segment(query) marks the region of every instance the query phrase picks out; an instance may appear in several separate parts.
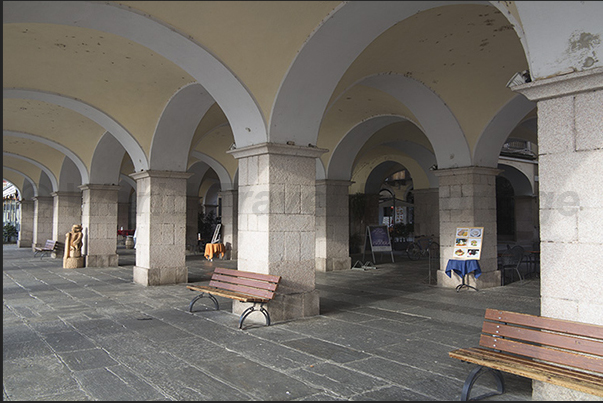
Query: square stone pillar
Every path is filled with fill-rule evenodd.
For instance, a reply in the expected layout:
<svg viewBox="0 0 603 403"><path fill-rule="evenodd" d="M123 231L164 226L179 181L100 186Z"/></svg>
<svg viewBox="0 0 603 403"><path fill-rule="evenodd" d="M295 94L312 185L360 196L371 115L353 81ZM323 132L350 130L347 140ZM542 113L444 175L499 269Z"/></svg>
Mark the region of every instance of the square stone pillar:
<svg viewBox="0 0 603 403"><path fill-rule="evenodd" d="M439 210L439 189L435 188L431 189L417 189L413 190L414 198L414 235L434 235L439 238L440 231Z"/></svg>
<svg viewBox="0 0 603 403"><path fill-rule="evenodd" d="M319 315L319 295L315 287L315 224L316 160L325 150L312 147L303 147L291 145L265 143L229 151L239 161L238 218L238 269L248 271L282 276L282 280L275 298L269 305L271 318L276 321ZM239 314L249 305L233 301L233 312Z"/></svg>
<svg viewBox="0 0 603 403"><path fill-rule="evenodd" d="M53 238L65 244L66 235L72 231L72 226L77 224L81 225L82 221L81 217L82 213L82 196L81 192L52 192L54 206L53 213ZM63 251L59 251L59 257L62 257Z"/></svg>
<svg viewBox="0 0 603 403"><path fill-rule="evenodd" d="M17 243L17 247L22 248L32 248L34 227L35 204L34 200L20 200L20 226L18 238Z"/></svg>
<svg viewBox="0 0 603 403"><path fill-rule="evenodd" d="M44 246L46 240L51 239L62 242L65 240L57 239L53 239L53 198L49 196L38 196L34 198L34 211L33 234L32 248L36 246Z"/></svg>
<svg viewBox="0 0 603 403"><path fill-rule="evenodd" d="M117 212L118 194L119 186L113 185L87 184L79 187L82 191L82 232L84 233L82 249L82 254L86 259L85 267L103 267L118 266L118 254L116 253L117 243Z"/></svg>
<svg viewBox="0 0 603 403"><path fill-rule="evenodd" d="M199 199L200 200L199 196L186 196L186 236L185 245L190 245L193 247L198 247L198 235L199 231L198 224L199 204L200 206Z"/></svg>
<svg viewBox="0 0 603 403"><path fill-rule="evenodd" d="M349 251L349 191L350 181L336 180L321 180L316 182L316 271L322 272L351 269L351 259Z"/></svg>
<svg viewBox="0 0 603 403"><path fill-rule="evenodd" d="M603 67L590 70L542 80L516 86L512 88L532 101L538 102L539 185L541 257L541 315L563 319L603 325L603 273L601 261L603 246L603 176L600 171L603 164ZM545 383L534 381L533 400L596 400L596 397Z"/></svg>
<svg viewBox="0 0 603 403"><path fill-rule="evenodd" d="M446 276L445 271L448 261L453 255L456 228L464 226L484 228L484 236L482 241L481 256L479 262L482 272L477 281L471 274L467 276L466 282L479 289L500 286L500 272L497 267L497 238L496 215L496 176L502 171L498 169L482 167L466 167L460 168L437 170L433 172L439 179L440 248L440 267L437 273L437 282L440 287L453 288L462 283L460 277L453 273L451 277Z"/></svg>
<svg viewBox="0 0 603 403"><path fill-rule="evenodd" d="M235 190L224 190L219 192L222 202L222 213L221 222L222 242L225 244L226 252L225 258L236 260L238 258L237 249L237 241L238 229L237 225L238 203L238 192Z"/></svg>
<svg viewBox="0 0 603 403"><path fill-rule="evenodd" d="M154 171L150 170L129 175L137 181L137 219L136 264L133 270L133 278L134 282L147 286L183 283L188 282L188 270L185 265L186 227L186 181L193 173L165 171Z"/></svg>

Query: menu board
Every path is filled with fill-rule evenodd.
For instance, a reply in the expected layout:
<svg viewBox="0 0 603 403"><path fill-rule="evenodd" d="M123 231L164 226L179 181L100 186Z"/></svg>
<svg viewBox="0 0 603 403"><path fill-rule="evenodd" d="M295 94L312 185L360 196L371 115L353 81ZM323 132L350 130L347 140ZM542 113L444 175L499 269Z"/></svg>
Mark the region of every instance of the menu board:
<svg viewBox="0 0 603 403"><path fill-rule="evenodd" d="M385 252L389 251L391 255L392 261L394 263L394 259L391 241L389 236L388 225L375 226L371 225L372 226L367 226L367 230L365 240L365 252L366 250L366 241L369 240L371 251L373 258L373 262L375 259L374 252ZM364 259L364 251L363 253L363 261Z"/></svg>
<svg viewBox="0 0 603 403"><path fill-rule="evenodd" d="M483 227L457 227L456 229L453 252L453 259L460 260L480 260L483 236Z"/></svg>
<svg viewBox="0 0 603 403"><path fill-rule="evenodd" d="M370 244L373 251L383 252L384 251L391 251L392 247L389 236L388 227L384 225L385 226L368 226L367 229L370 241Z"/></svg>

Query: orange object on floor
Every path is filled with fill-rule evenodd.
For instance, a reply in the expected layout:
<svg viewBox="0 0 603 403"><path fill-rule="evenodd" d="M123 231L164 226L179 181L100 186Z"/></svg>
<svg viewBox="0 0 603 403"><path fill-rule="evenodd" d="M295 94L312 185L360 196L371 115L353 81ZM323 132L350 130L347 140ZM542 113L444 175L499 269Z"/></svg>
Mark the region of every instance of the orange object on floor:
<svg viewBox="0 0 603 403"><path fill-rule="evenodd" d="M216 254L220 254L220 258L224 258L223 257L225 253L225 248L224 244L220 243L207 243L205 248L205 252L204 256L209 260L212 260L214 255Z"/></svg>

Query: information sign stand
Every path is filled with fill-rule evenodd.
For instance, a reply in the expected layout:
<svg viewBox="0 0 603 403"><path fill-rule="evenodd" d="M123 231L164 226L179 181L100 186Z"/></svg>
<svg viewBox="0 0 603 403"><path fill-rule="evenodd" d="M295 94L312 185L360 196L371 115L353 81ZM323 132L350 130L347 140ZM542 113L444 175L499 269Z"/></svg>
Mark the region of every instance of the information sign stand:
<svg viewBox="0 0 603 403"><path fill-rule="evenodd" d="M385 252L389 251L391 255L392 262L394 262L394 258L391 241L389 234L388 227L385 225L378 225L376 226L367 226L365 237L364 249L363 254L363 261L365 254L366 250L367 238L370 244L372 256L375 263L375 259L374 252Z"/></svg>
<svg viewBox="0 0 603 403"><path fill-rule="evenodd" d="M221 232L220 234L221 227L221 225L222 224L218 223L215 228L215 230L212 238L211 243L219 243L221 238Z"/></svg>
<svg viewBox="0 0 603 403"><path fill-rule="evenodd" d="M466 281L466 276L473 271L475 279L481 275L481 269L479 265L479 260L481 256L484 227L456 227L455 238L453 253L453 258L449 260L446 269L446 273L450 278L453 271L462 278L462 283L455 288L457 292L464 287L471 288L478 291L476 287L469 285Z"/></svg>

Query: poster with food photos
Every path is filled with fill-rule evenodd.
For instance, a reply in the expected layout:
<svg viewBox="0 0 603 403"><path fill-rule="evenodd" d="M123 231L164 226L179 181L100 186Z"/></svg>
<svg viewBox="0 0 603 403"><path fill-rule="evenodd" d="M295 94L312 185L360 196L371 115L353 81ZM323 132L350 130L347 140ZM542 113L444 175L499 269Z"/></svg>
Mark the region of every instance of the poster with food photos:
<svg viewBox="0 0 603 403"><path fill-rule="evenodd" d="M483 227L457 227L455 235L453 253L453 258L459 260L479 260L481 255L482 242L483 238Z"/></svg>

